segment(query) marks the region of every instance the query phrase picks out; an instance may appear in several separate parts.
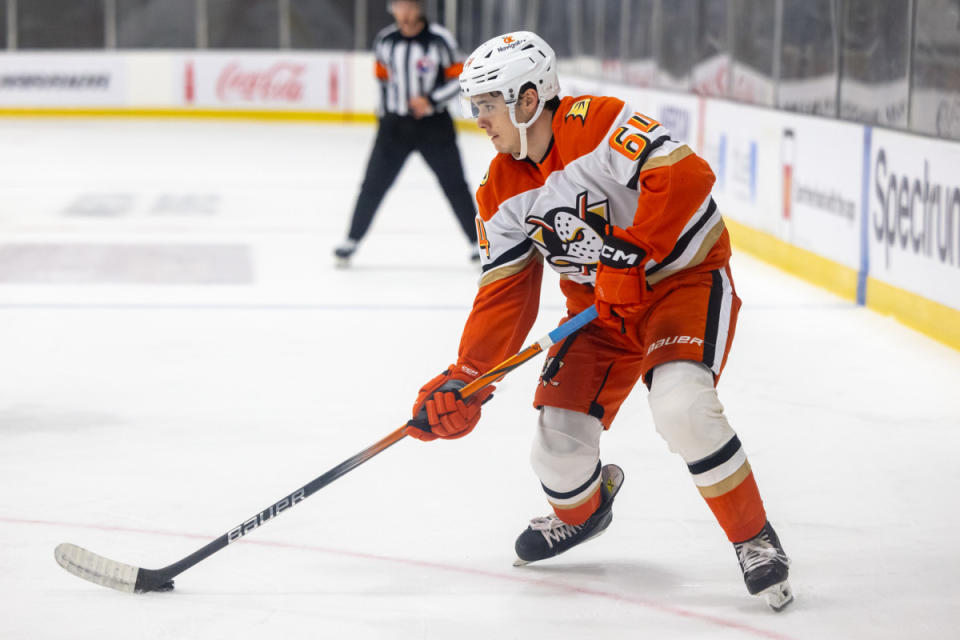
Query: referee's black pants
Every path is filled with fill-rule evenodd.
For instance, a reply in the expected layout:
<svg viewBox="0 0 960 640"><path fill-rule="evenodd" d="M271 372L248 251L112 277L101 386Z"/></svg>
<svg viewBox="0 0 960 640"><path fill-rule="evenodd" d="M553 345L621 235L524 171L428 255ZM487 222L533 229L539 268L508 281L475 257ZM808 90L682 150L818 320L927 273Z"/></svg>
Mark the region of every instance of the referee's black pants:
<svg viewBox="0 0 960 640"><path fill-rule="evenodd" d="M411 152L419 151L437 178L465 234L472 243L476 243L475 208L473 197L466 183L452 119L445 111L418 119L408 116L386 115L380 119L379 127L353 215L348 236L352 240L360 241L368 230L375 214L387 191L394 181Z"/></svg>

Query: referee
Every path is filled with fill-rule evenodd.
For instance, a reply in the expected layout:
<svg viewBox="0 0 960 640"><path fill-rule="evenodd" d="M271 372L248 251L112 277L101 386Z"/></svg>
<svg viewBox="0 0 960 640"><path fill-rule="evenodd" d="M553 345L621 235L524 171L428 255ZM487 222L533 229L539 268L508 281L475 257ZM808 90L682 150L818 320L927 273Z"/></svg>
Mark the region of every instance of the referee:
<svg viewBox="0 0 960 640"><path fill-rule="evenodd" d="M452 120L445 108L445 102L459 93L458 77L462 67L452 35L440 25L428 23L419 0L392 0L389 7L396 23L381 30L374 39L375 72L380 88L379 127L346 239L336 247L334 253L340 265L346 266L366 233L383 198L412 151L419 151L437 178L465 234L474 247L471 259L480 259L476 249L475 204L466 183Z"/></svg>

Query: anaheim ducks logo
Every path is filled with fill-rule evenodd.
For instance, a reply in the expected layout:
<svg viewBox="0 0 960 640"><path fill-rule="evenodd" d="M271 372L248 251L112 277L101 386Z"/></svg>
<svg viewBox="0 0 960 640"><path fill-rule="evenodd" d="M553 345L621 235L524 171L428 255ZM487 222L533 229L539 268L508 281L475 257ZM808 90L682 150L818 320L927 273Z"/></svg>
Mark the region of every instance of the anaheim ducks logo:
<svg viewBox="0 0 960 640"><path fill-rule="evenodd" d="M568 111L564 118L565 121L571 118L580 118L583 123L585 122L592 98L584 98L574 103Z"/></svg>
<svg viewBox="0 0 960 640"><path fill-rule="evenodd" d="M525 220L527 227L526 233L537 245L545 250L548 263L560 274L580 274L588 277L597 268L606 225L609 219L608 200L588 205L588 194L585 190L577 195L575 207L558 207L550 210L542 217L530 215Z"/></svg>
<svg viewBox="0 0 960 640"><path fill-rule="evenodd" d="M559 386L560 382L553 380L553 379L564 365L563 361L554 357L548 357L545 361L540 374L540 383L545 387L548 385L555 386Z"/></svg>

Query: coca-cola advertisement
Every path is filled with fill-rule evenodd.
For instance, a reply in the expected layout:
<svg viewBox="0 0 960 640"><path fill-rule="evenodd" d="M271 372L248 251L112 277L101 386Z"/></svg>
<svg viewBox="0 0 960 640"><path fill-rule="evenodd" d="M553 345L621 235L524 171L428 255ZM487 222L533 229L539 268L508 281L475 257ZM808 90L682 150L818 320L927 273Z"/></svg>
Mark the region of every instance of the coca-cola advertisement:
<svg viewBox="0 0 960 640"><path fill-rule="evenodd" d="M220 72L216 85L216 96L220 101L227 102L238 100L251 103L277 101L295 103L302 103L304 98L304 85L306 64L279 60L266 69L246 69L238 62L232 62Z"/></svg>
<svg viewBox="0 0 960 640"><path fill-rule="evenodd" d="M187 106L251 109L261 108L301 110L326 110L343 108L345 71L342 57L322 55L287 55L239 53L235 55L225 54L199 55L185 58L183 70L183 101Z"/></svg>

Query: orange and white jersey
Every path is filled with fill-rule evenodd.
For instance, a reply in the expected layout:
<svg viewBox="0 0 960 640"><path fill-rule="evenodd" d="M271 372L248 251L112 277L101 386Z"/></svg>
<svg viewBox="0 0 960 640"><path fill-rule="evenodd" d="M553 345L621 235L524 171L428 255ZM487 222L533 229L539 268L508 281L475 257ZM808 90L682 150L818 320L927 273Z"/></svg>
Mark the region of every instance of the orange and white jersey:
<svg viewBox="0 0 960 640"><path fill-rule="evenodd" d="M536 315L542 263L561 274L561 285L572 311L578 311L593 303L593 285L607 224L624 229L631 241L646 251L646 280L651 286L673 274L690 269L715 269L726 263L730 254L728 234L710 192L715 178L707 163L682 142L673 140L664 126L614 97L581 96L563 98L552 119L553 141L541 163L497 154L477 192L479 211L477 222L483 269L478 295L461 343L460 356L482 371L519 348ZM490 354L492 342L499 348Z"/></svg>

